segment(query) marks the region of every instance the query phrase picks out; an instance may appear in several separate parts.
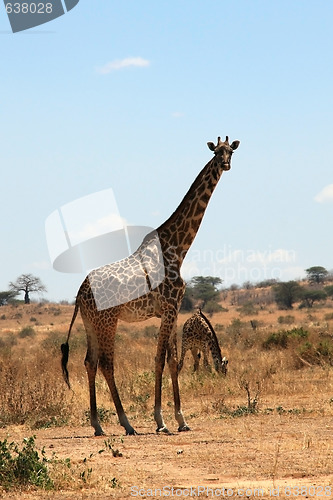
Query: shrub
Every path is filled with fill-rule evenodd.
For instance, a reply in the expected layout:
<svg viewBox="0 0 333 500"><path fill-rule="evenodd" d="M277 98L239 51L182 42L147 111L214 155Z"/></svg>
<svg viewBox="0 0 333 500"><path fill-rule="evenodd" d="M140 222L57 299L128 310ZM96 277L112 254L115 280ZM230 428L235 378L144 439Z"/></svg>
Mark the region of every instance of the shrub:
<svg viewBox="0 0 333 500"><path fill-rule="evenodd" d="M7 440L0 441L0 484L7 491L16 487L31 485L48 490L53 489L54 485L49 475L47 465L44 449L41 450L42 458L39 455L35 448L34 436L23 440L23 445L21 449L13 442L8 444Z"/></svg>
<svg viewBox="0 0 333 500"><path fill-rule="evenodd" d="M286 332L289 337L298 338L307 338L308 336L308 331L304 330L303 327L298 327L300 328L294 328Z"/></svg>
<svg viewBox="0 0 333 500"><path fill-rule="evenodd" d="M236 336L240 335L241 331L245 324L240 319L236 318L234 318L231 323L231 324L226 327L226 333L231 335Z"/></svg>
<svg viewBox="0 0 333 500"><path fill-rule="evenodd" d="M23 328L22 328L20 332L18 333L18 337L20 338L33 337L37 334L32 326L27 326Z"/></svg>
<svg viewBox="0 0 333 500"><path fill-rule="evenodd" d="M284 316L279 316L278 319L278 323L280 324L284 324L289 325L294 323L295 321L295 317L292 315L286 315Z"/></svg>
<svg viewBox="0 0 333 500"><path fill-rule="evenodd" d="M263 342L262 347L265 349L269 349L273 346L283 347L284 349L288 347L288 338L300 339L304 339L308 337L308 332L301 327L298 328L294 328L290 330L281 330L277 332L270 334L268 338Z"/></svg>
<svg viewBox="0 0 333 500"><path fill-rule="evenodd" d="M268 338L263 342L262 347L265 349L269 349L273 346L275 346L283 348L287 348L288 344L288 335L286 331L281 331L274 333L270 334Z"/></svg>
<svg viewBox="0 0 333 500"><path fill-rule="evenodd" d="M225 310L220 304L213 300L209 300L205 305L204 308L204 312L205 312L211 315L214 313L225 311Z"/></svg>
<svg viewBox="0 0 333 500"><path fill-rule="evenodd" d="M239 308L236 310L242 315L257 315L258 313L257 309L252 301L247 301Z"/></svg>
<svg viewBox="0 0 333 500"><path fill-rule="evenodd" d="M330 339L326 339L319 342L319 343L317 347L317 352L319 356L324 357L332 366L333 358L333 344L331 340Z"/></svg>
<svg viewBox="0 0 333 500"><path fill-rule="evenodd" d="M147 325L149 326L145 326L143 330L143 335L144 337L157 339L159 331L159 329L157 326L153 325Z"/></svg>
<svg viewBox="0 0 333 500"><path fill-rule="evenodd" d="M5 350L10 350L13 346L17 344L17 340L15 335L14 334L14 333L9 331L1 336L0 339L0 347L4 353Z"/></svg>

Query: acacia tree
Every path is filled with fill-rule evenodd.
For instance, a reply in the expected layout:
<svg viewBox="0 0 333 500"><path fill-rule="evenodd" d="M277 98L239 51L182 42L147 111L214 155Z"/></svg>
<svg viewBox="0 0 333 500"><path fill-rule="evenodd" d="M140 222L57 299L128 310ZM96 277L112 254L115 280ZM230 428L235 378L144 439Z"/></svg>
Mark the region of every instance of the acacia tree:
<svg viewBox="0 0 333 500"><path fill-rule="evenodd" d="M324 289L327 295L328 296L332 298L333 300L333 285L329 285L324 288Z"/></svg>
<svg viewBox="0 0 333 500"><path fill-rule="evenodd" d="M187 285L182 307L183 310L192 310L194 302L200 301L202 310L209 306L209 308L215 311L220 308L218 304L220 297L220 293L217 287L222 284L222 279L218 277L206 276L208 277L198 276L194 276Z"/></svg>
<svg viewBox="0 0 333 500"><path fill-rule="evenodd" d="M302 289L298 282L294 281L287 282L282 282L275 285L273 289L275 295L275 299L277 303L281 308L288 309L292 309L294 303L300 298L302 293Z"/></svg>
<svg viewBox="0 0 333 500"><path fill-rule="evenodd" d="M9 285L10 290L17 293L24 292L24 298L25 304L30 304L30 293L40 293L48 291L45 286L41 281L40 278L36 277L31 274L21 274L15 282L10 282Z"/></svg>
<svg viewBox="0 0 333 500"><path fill-rule="evenodd" d="M0 306L7 305L10 301L12 299L17 295L17 292L11 291L3 291L1 292L0 293Z"/></svg>
<svg viewBox="0 0 333 500"><path fill-rule="evenodd" d="M310 308L312 307L315 301L321 301L326 300L327 296L327 295L326 291L322 290L314 290L306 289L308 290L304 290L301 294L301 298L303 299L305 305Z"/></svg>
<svg viewBox="0 0 333 500"><path fill-rule="evenodd" d="M320 266L314 266L304 270L306 271L309 282L313 284L319 284L324 282L329 274L329 273L324 267Z"/></svg>

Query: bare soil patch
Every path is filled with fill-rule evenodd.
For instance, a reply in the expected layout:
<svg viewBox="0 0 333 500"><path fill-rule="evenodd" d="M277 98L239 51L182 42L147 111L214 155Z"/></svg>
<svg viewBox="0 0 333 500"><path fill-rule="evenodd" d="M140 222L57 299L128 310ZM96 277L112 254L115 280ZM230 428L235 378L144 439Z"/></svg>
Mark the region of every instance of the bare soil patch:
<svg viewBox="0 0 333 500"><path fill-rule="evenodd" d="M331 302L325 308L292 310L292 323L283 324L280 319L286 312L278 311L273 304L258 308L255 315L246 315L229 301L227 311L214 315L211 320L229 364L228 377L220 377L215 372L192 374L193 361L188 353L180 378L183 411L192 431L178 434L173 414L172 390L167 368L163 381L163 404L165 421L173 435L156 434L153 416L154 360L158 319L131 325L119 324L116 341L116 380L128 416L139 435L126 437L118 423L106 384L100 375L97 379L97 400L104 419L102 424L107 436L96 438L87 422L88 408L88 387L83 363L85 352L85 337L79 317L72 336L69 368L73 391L68 391L62 379L60 367L60 344L64 341L74 306L42 305L2 308L0 364L0 439L21 443L23 438L35 435L36 450L45 450L46 456L59 462L50 472L56 485L56 490L44 491L29 487L22 490L0 491L0 499L33 499L184 498L297 498L333 498L333 379L332 374L333 352L333 331ZM287 346L271 344L269 349L263 347L264 342L281 329L289 330ZM253 412L249 412L245 385L249 386L252 403L259 387L258 403ZM22 337L19 332L28 325L33 326L35 334ZM190 314L181 314L179 318L179 330ZM70 459L71 468L65 467L66 459ZM251 319L257 322L256 329L251 324Z"/></svg>
<svg viewBox="0 0 333 500"><path fill-rule="evenodd" d="M106 428L109 437L121 456L114 456L110 451L98 452L104 448L105 437L93 437L93 430L89 427L70 427L36 430L36 447L44 448L48 457L54 454L60 459L70 458L74 468L70 487L52 492L37 491L2 494L2 498L18 498L22 499L43 498L67 499L72 498L92 499L121 498L143 498L167 496L235 497L272 498L274 489L279 498L287 498L298 492L297 488L303 487L303 497L323 496L327 498L333 498L333 481L332 470L333 448L332 438L333 426L332 415L304 409L300 415L287 406L290 401L286 401L286 409L280 413L275 411L233 418L213 418L208 415L190 419L192 431L167 435L153 433L153 422L137 421L136 426L140 434L136 436L124 436L118 427ZM19 442L30 430L19 426L1 430L0 437ZM81 481L79 475L84 470L92 470L86 483ZM185 405L190 408L191 404L188 400Z"/></svg>

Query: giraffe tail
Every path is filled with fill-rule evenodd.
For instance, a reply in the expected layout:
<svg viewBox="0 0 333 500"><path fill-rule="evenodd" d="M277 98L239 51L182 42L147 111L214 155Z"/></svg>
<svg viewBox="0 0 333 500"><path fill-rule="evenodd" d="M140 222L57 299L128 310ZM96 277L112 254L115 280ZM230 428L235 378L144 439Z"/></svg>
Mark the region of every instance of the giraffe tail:
<svg viewBox="0 0 333 500"><path fill-rule="evenodd" d="M61 363L63 375L65 381L68 386L69 390L70 388L69 375L68 371L67 366L69 355L69 346L68 342L61 344L61 348L62 356Z"/></svg>
<svg viewBox="0 0 333 500"><path fill-rule="evenodd" d="M72 319L70 325L66 342L62 344L61 345L61 350L62 354L61 363L62 371L64 379L69 389L70 389L69 375L67 367L69 356L69 340L72 328L76 318L78 312L79 306L78 296L75 305L75 307Z"/></svg>

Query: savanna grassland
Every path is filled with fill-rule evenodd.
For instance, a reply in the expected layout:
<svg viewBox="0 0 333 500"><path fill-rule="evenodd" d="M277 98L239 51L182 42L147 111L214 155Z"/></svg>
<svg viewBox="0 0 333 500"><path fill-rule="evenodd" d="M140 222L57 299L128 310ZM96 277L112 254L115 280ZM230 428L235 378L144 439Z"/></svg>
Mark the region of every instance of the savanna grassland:
<svg viewBox="0 0 333 500"><path fill-rule="evenodd" d="M163 397L164 417L172 435L156 435L153 414L154 390L154 361L158 319L136 324L119 323L116 341L116 380L126 413L139 435L126 437L118 423L106 383L100 374L97 378L97 397L100 417L106 436L95 438L89 423L88 387L83 363L86 345L84 330L79 316L75 324L70 343L69 369L72 391L63 382L60 366L60 344L65 340L74 306L53 304L8 305L0 308L0 466L0 498L42 498L142 498L168 496L173 497L197 496L215 498L232 496L262 498L299 496L333 498L333 300L311 307L282 312L270 298L270 290L224 292L222 304L224 310L210 317L222 347L222 352L229 360L227 377L201 369L193 374L193 361L188 351L180 378L182 407L192 432L178 433L173 413L172 387L167 368L163 380ZM15 476L18 460L26 466L26 476ZM179 333L190 312L179 316Z"/></svg>

